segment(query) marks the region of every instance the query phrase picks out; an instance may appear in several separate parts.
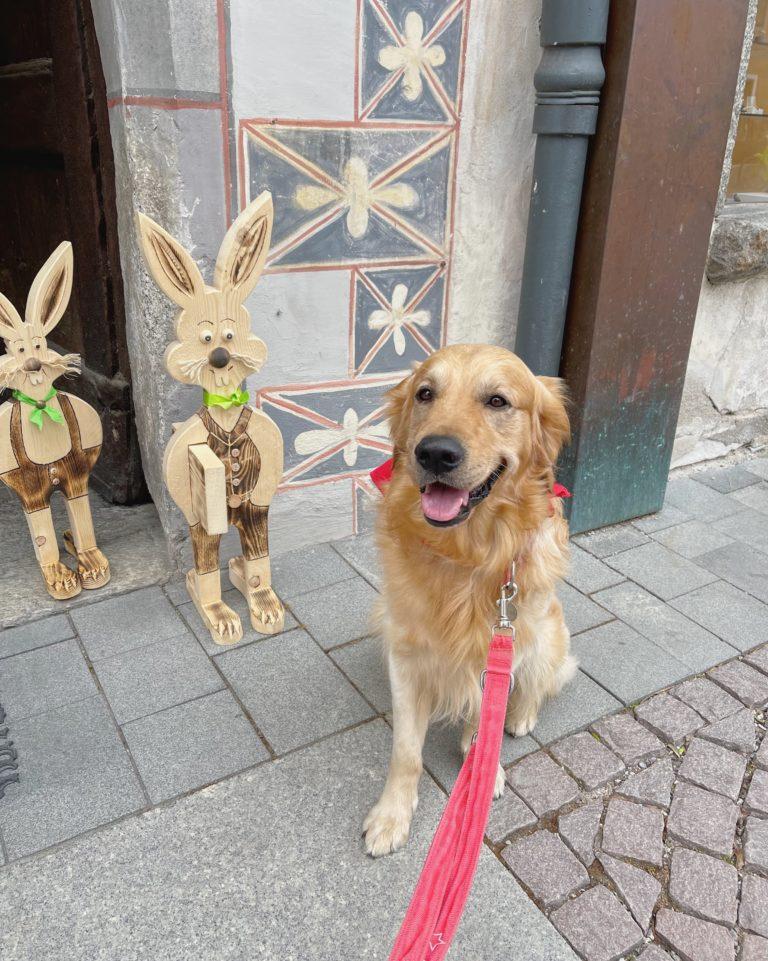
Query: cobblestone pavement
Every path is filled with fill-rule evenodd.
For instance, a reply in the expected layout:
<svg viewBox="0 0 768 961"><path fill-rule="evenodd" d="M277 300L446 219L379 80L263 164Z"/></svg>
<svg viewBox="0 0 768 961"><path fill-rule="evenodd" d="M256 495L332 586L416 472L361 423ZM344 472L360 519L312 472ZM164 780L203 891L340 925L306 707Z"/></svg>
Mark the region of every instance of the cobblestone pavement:
<svg viewBox="0 0 768 961"><path fill-rule="evenodd" d="M457 731L435 726L424 750L428 775L409 847L382 863L365 859L358 833L363 814L383 785L390 693L377 641L367 635L367 614L380 582L373 543L367 535L275 558L275 585L289 612L284 633L267 639L251 631L233 648L216 647L202 628L181 582L143 587L8 628L0 633L0 696L18 775L0 804L0 956L40 960L128 957L126 944L162 961L190 956L189 927L175 928L194 902L220 926L206 957L240 958L232 945L244 936L263 949L252 957L279 957L269 896L234 912L246 888L210 902L209 884L224 892L248 862L254 892L267 876L276 889L294 891L295 912L285 909L280 924L302 924L313 961L337 957L339 940L355 945L356 958L385 958L441 807L461 764ZM543 711L531 737L503 740L509 788L493 809L481 875L455 954L466 961L503 955L507 961L640 958L644 961L764 961L768 956L768 741L763 742L768 688L768 458L676 475L659 514L574 538L572 570L560 591L580 668L573 683ZM353 920L372 911L376 888L385 905L374 923L381 940L362 934ZM37 904L20 935L3 915L13 905ZM158 930L177 932L157 942L142 920L148 912ZM225 598L248 621L242 597L232 590Z"/></svg>

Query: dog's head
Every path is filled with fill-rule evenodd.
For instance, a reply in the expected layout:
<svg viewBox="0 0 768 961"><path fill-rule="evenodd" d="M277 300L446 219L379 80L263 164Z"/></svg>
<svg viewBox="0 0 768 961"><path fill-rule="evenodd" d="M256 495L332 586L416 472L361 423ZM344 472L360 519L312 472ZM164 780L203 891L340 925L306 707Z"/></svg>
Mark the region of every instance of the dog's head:
<svg viewBox="0 0 768 961"><path fill-rule="evenodd" d="M516 484L527 476L551 476L551 468L570 432L562 383L556 378L536 377L518 357L503 348L473 345L456 345L437 351L388 394L388 412L396 456L421 492L421 507L425 519L434 526L447 527L464 522L479 505L513 493Z"/></svg>

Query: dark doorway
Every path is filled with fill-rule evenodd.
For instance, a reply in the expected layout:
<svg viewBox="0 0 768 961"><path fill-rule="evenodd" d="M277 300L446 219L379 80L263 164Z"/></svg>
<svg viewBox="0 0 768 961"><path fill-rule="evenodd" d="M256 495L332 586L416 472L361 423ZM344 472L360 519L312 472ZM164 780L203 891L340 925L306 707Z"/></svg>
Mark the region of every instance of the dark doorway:
<svg viewBox="0 0 768 961"><path fill-rule="evenodd" d="M23 313L26 296L36 272L61 240L71 240L75 252L74 286L69 309L51 338L58 346L82 354L83 375L67 384L67 389L83 397L99 411L104 429L105 444L92 478L94 487L114 503L131 503L146 497L132 408L130 371L126 344L123 292L119 257L113 159L104 81L89 0L0 0L0 279L0 288Z"/></svg>

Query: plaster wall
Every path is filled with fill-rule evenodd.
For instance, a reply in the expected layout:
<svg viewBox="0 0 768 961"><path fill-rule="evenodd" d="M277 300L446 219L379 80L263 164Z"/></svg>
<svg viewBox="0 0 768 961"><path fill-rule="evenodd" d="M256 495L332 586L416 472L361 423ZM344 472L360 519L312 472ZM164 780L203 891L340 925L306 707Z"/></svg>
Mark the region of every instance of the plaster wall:
<svg viewBox="0 0 768 961"><path fill-rule="evenodd" d="M768 365L768 273L759 276L714 284L703 278L672 462L675 467L723 456L746 445L758 446L768 442L768 380L764 374ZM755 24L757 0L750 0L742 59L718 200L718 215L724 207L734 145ZM734 251L734 261L740 260Z"/></svg>
<svg viewBox="0 0 768 961"><path fill-rule="evenodd" d="M350 534L370 524L368 471L388 454L382 395L417 361L442 344L470 340L513 345L534 145L532 76L539 57L539 0L484 0L290 0L92 0L107 84L117 173L120 236L137 418L145 472L174 556L182 559L188 538L181 516L162 488L160 462L173 424L198 408L199 391L176 384L165 372L161 354L172 335L174 311L146 274L137 249L133 212L139 208L185 243L209 281L219 242L235 214L264 188L272 191L276 208L272 256L249 303L254 328L267 343L271 355L248 389L284 432L286 471L271 517L272 547L276 552ZM378 190L379 209L371 208L363 231L346 204L352 177L365 175ZM422 49L421 69L408 71L401 51L406 41Z"/></svg>

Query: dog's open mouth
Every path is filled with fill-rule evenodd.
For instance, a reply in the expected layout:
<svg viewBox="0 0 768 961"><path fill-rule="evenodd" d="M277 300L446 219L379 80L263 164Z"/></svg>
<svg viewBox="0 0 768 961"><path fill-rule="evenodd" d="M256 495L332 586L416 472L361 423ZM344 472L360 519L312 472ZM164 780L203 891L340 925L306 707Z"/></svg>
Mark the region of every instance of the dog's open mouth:
<svg viewBox="0 0 768 961"><path fill-rule="evenodd" d="M501 464L490 474L482 484L471 490L457 488L440 482L432 482L421 489L421 506L425 519L434 526L443 527L455 525L466 519L473 508L488 496L493 486L505 469L505 465Z"/></svg>

